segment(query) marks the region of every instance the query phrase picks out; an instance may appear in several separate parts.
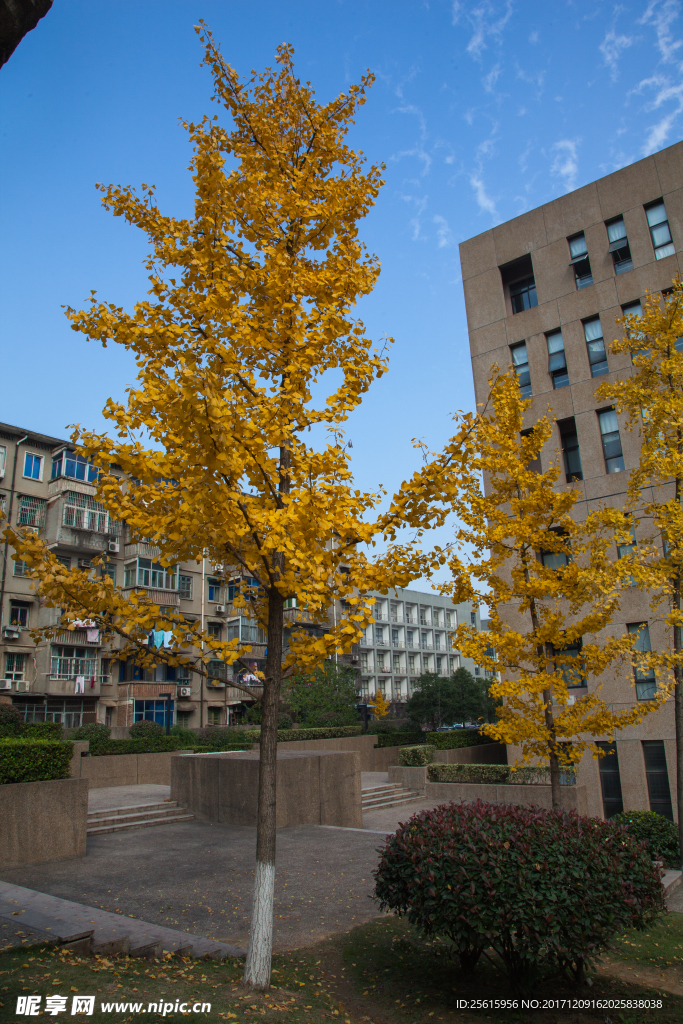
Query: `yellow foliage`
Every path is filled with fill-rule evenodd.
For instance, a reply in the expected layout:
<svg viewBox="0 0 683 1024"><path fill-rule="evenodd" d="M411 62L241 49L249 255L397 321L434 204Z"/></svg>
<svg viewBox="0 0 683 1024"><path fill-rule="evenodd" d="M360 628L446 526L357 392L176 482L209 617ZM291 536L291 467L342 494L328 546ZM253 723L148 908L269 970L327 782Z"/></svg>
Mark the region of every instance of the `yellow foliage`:
<svg viewBox="0 0 683 1024"><path fill-rule="evenodd" d="M377 690L374 695L370 696L368 703L368 707L372 708L373 712L374 718L379 720L386 717L390 709L390 701L386 698L381 690Z"/></svg>

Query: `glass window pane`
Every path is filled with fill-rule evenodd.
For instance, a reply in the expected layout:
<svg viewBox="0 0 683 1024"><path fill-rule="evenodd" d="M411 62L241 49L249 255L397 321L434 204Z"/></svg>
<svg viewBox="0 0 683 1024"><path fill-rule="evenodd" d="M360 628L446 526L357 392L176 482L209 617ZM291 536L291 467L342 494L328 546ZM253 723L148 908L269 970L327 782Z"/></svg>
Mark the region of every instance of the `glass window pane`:
<svg viewBox="0 0 683 1024"><path fill-rule="evenodd" d="M603 334L601 326L601 322L599 318L584 322L584 329L586 341L589 342L603 338Z"/></svg>
<svg viewBox="0 0 683 1024"><path fill-rule="evenodd" d="M614 221L607 225L608 238L610 243L626 237L626 230L623 218L619 218L618 220Z"/></svg>
<svg viewBox="0 0 683 1024"><path fill-rule="evenodd" d="M600 428L602 435L613 432L618 432L618 424L616 412L613 410L608 410L599 414Z"/></svg>
<svg viewBox="0 0 683 1024"><path fill-rule="evenodd" d="M672 242L659 247L655 249L655 255L657 260L662 259L668 256L675 254L675 247Z"/></svg>
<svg viewBox="0 0 683 1024"><path fill-rule="evenodd" d="M572 239L569 242L571 257L574 258L587 252L585 237L582 233L582 235Z"/></svg>
<svg viewBox="0 0 683 1024"><path fill-rule="evenodd" d="M651 228L667 220L667 216L665 206L663 202L662 202L650 207L646 212L648 224Z"/></svg>
<svg viewBox="0 0 683 1024"><path fill-rule="evenodd" d="M558 330L547 335L548 354L550 354L558 352L563 350L563 339L561 330Z"/></svg>
<svg viewBox="0 0 683 1024"><path fill-rule="evenodd" d="M513 365L516 366L527 363L527 357L526 344L524 343L515 346L511 349Z"/></svg>
<svg viewBox="0 0 683 1024"><path fill-rule="evenodd" d="M651 229L651 232L654 246L657 247L664 245L672 241L668 223L668 221Z"/></svg>

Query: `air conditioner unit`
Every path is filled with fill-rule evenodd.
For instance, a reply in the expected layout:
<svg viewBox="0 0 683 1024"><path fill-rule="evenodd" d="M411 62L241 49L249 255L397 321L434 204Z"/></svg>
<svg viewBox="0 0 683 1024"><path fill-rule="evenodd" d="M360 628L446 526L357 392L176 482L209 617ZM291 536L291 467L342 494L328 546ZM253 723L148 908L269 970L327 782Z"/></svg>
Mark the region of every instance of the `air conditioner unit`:
<svg viewBox="0 0 683 1024"><path fill-rule="evenodd" d="M83 569L88 569L92 568L92 563L90 559L84 558L78 558L78 568Z"/></svg>
<svg viewBox="0 0 683 1024"><path fill-rule="evenodd" d="M213 565L213 567L212 571L217 574L222 574L224 571L224 565L219 563Z"/></svg>
<svg viewBox="0 0 683 1024"><path fill-rule="evenodd" d="M179 697L191 697L191 687L187 686L181 686L179 689Z"/></svg>
<svg viewBox="0 0 683 1024"><path fill-rule="evenodd" d="M39 527L35 526L25 526L24 529L29 532L32 532L38 535L40 531Z"/></svg>
<svg viewBox="0 0 683 1024"><path fill-rule="evenodd" d="M11 626L7 625L2 627L2 635L3 639L10 640L15 640L19 639L20 631L19 627Z"/></svg>
<svg viewBox="0 0 683 1024"><path fill-rule="evenodd" d="M30 686L29 682L16 682L16 688L17 692L30 692Z"/></svg>
<svg viewBox="0 0 683 1024"><path fill-rule="evenodd" d="M193 634L189 633L188 633L184 635L184 641L187 642L192 642L194 639Z"/></svg>
<svg viewBox="0 0 683 1024"><path fill-rule="evenodd" d="M108 549L109 553L113 553L117 554L120 550L120 546L119 542L115 541L108 541Z"/></svg>
<svg viewBox="0 0 683 1024"><path fill-rule="evenodd" d="M220 604L215 605L215 610L216 614L225 614L226 609L224 605Z"/></svg>
<svg viewBox="0 0 683 1024"><path fill-rule="evenodd" d="M0 690L11 690L13 680L9 679L0 679Z"/></svg>

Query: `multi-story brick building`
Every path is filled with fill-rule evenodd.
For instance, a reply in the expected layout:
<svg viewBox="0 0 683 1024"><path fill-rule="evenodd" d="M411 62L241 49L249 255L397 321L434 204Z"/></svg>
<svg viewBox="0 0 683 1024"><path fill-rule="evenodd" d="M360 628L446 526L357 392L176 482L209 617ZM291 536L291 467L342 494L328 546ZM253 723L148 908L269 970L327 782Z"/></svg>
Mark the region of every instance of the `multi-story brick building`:
<svg viewBox="0 0 683 1024"><path fill-rule="evenodd" d="M638 433L626 431L615 411L595 399L594 392L602 380L631 373L629 355L610 355L608 342L623 331L614 321L625 313L638 312L646 290L656 293L668 289L683 263L683 143L679 143L464 242L460 249L476 400L483 402L492 365L516 368L522 394L533 399L526 418L529 426L550 407L557 420L555 433L542 456L542 462L561 450L566 478L582 491L577 513L581 517L600 502L623 504L629 471L638 463ZM675 805L675 753L673 700L635 727L622 731L604 759L583 758L578 781L588 785L590 814L609 815L619 809L652 808L670 816ZM614 629L640 632L642 644L666 644L660 621L653 615L648 595L633 589L625 592ZM620 706L653 698L657 679L637 678L623 669L607 673L602 681L606 700Z"/></svg>
<svg viewBox="0 0 683 1024"><path fill-rule="evenodd" d="M28 630L57 624L58 610L46 607L33 591L23 563L12 559L12 547L3 543L0 583L0 699L13 700L30 720L55 720L70 728L93 720L124 727L143 717L164 721L167 693L171 694L173 720L193 727L227 723L244 710L243 692L230 685L232 669L217 661L207 665L218 681L212 685L187 669L159 666L145 670L119 657L120 643L103 644L99 632L84 621L80 628L59 634L55 639L34 644ZM221 639L239 637L253 646L248 662L263 665L266 636L254 621L235 611L232 602L240 579L225 566L212 565L207 559L164 569L156 561L160 552L153 545L131 541L126 524L114 521L95 497L94 471L64 440L0 423L0 507L12 524L36 530L66 567L90 568L93 560L103 556L105 564L91 570L110 575L123 590L144 589L159 606L181 612Z"/></svg>

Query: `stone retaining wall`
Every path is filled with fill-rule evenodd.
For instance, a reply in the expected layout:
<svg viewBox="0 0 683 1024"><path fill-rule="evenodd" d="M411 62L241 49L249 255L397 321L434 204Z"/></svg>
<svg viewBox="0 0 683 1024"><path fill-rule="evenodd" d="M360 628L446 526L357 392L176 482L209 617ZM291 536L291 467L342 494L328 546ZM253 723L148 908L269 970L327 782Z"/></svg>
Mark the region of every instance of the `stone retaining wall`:
<svg viewBox="0 0 683 1024"><path fill-rule="evenodd" d="M72 770L72 778L79 778L87 781L89 788L99 788L141 784L150 784L171 785L171 763L173 758L188 751L184 750L153 752L149 753L93 756L82 756L89 748L88 742L74 741L74 755L71 762Z"/></svg>
<svg viewBox="0 0 683 1024"><path fill-rule="evenodd" d="M0 785L0 862L4 869L59 860L74 859L85 855L88 799L88 782L84 779L73 778Z"/></svg>
<svg viewBox="0 0 683 1024"><path fill-rule="evenodd" d="M551 790L550 785L505 785L462 783L439 783L425 782L425 797L437 803L456 802L472 802L478 799L495 804L510 804L522 806L536 805L549 810L552 808ZM588 798L585 786L561 786L562 809L567 810L574 810L583 815L588 814Z"/></svg>

